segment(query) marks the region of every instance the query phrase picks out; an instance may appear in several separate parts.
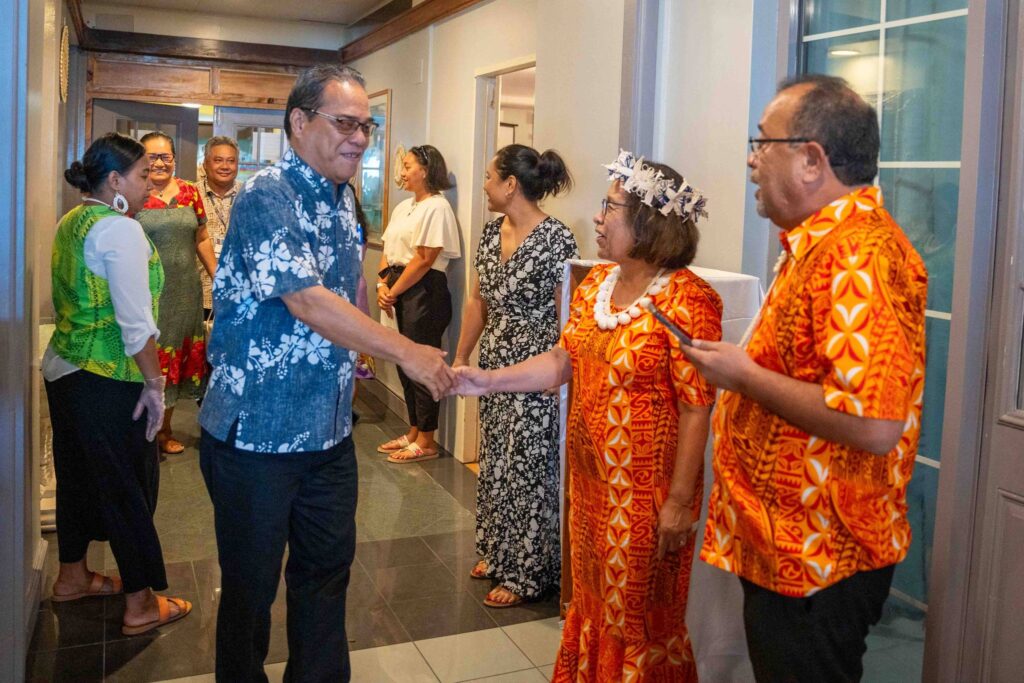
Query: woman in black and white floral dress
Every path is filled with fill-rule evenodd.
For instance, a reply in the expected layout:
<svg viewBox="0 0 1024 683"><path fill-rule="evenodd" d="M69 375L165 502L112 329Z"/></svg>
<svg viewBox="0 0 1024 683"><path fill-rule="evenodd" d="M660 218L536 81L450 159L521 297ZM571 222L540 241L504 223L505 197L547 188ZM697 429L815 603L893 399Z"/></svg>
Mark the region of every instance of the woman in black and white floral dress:
<svg viewBox="0 0 1024 683"><path fill-rule="evenodd" d="M579 257L577 244L570 229L537 206L542 198L568 190L573 182L560 156L551 149L541 154L531 148L515 144L500 149L487 168L484 187L489 210L505 214L487 224L478 247L475 282L466 302L454 366L466 365L476 343L480 340L480 368L491 369L512 365L549 350L559 338L557 299L566 259ZM483 602L490 607L510 607L541 596L557 584L560 576L559 516L558 398L544 393L499 393L480 398L481 449L477 501L477 552L482 558L470 573L475 578L496 580L497 584Z"/></svg>

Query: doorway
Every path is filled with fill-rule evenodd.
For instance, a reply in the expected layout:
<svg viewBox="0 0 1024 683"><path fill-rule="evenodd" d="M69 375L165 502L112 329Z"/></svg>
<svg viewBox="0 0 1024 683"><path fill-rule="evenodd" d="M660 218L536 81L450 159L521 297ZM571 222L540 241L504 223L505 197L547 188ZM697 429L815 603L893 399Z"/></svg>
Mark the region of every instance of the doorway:
<svg viewBox="0 0 1024 683"><path fill-rule="evenodd" d="M496 150L513 143L533 147L533 139L535 99L535 84L536 66L526 68L497 76L498 121Z"/></svg>
<svg viewBox="0 0 1024 683"><path fill-rule="evenodd" d="M109 132L115 132L138 139L150 132L160 131L174 139L177 175L189 181L196 181L197 147L199 132L199 106L170 105L120 100L97 99L93 102L91 140Z"/></svg>

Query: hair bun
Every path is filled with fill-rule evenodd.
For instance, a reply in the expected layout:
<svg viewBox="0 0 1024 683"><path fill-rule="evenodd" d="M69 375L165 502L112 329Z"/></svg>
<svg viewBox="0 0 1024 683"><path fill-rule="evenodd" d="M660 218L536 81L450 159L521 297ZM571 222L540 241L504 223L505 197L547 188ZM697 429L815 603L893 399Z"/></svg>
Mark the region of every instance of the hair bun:
<svg viewBox="0 0 1024 683"><path fill-rule="evenodd" d="M90 189L85 167L81 162L77 160L72 162L69 168L64 171L64 178L70 185L83 192L88 192Z"/></svg>

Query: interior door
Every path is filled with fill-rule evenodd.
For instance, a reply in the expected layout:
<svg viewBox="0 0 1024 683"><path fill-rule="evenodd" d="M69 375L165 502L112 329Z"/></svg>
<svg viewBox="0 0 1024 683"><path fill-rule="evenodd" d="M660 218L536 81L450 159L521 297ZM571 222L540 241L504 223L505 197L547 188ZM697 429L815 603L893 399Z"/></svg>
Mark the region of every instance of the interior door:
<svg viewBox="0 0 1024 683"><path fill-rule="evenodd" d="M986 426L982 447L983 467L976 518L976 551L971 565L967 628L962 672L958 680L999 682L1020 681L1024 667L1024 648L1020 647L1024 626L1024 114L1024 88L1020 83L1024 68L1024 2L1009 2L1004 137L1000 183L992 336L986 381L985 414Z"/></svg>
<svg viewBox="0 0 1024 683"><path fill-rule="evenodd" d="M283 110L253 109L218 107L214 119L214 134L227 136L236 140L239 146L239 164L238 181L243 182L264 167L277 162L284 153L288 146L283 127Z"/></svg>
<svg viewBox="0 0 1024 683"><path fill-rule="evenodd" d="M109 132L116 132L139 139L147 133L155 131L163 132L174 139L176 154L175 174L183 179L195 181L197 170L197 149L199 118L198 109L184 106L166 105L120 100L94 99L93 108L91 140Z"/></svg>

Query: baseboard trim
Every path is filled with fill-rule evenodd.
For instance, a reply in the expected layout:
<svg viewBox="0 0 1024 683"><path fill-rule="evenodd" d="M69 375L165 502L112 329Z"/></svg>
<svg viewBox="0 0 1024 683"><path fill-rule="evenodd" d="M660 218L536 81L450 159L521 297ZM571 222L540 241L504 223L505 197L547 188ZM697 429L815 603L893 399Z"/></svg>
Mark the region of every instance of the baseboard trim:
<svg viewBox="0 0 1024 683"><path fill-rule="evenodd" d="M25 644L30 643L35 627L41 601L43 581L45 580L45 561L48 545L48 541L40 537L37 542L32 565L32 575L26 588L25 601Z"/></svg>

